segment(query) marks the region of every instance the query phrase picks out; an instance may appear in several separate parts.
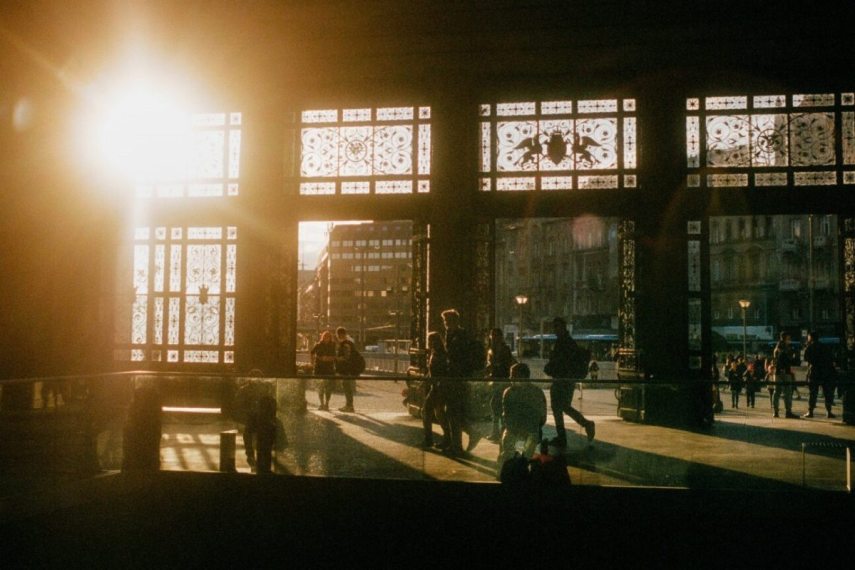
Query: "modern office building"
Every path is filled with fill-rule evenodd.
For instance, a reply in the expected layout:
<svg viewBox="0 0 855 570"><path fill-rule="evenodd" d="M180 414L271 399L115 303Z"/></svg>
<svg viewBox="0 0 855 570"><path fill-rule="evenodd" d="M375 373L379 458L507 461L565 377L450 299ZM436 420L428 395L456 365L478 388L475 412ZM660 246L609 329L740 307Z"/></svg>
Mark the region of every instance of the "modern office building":
<svg viewBox="0 0 855 570"><path fill-rule="evenodd" d="M409 294L412 268L412 230L410 221L335 225L329 233L329 240L322 252L313 279L306 288L319 292L311 298L317 305L307 309L303 324L310 318L324 323L327 328L345 327L360 345L377 345L381 340L410 339L411 298Z"/></svg>

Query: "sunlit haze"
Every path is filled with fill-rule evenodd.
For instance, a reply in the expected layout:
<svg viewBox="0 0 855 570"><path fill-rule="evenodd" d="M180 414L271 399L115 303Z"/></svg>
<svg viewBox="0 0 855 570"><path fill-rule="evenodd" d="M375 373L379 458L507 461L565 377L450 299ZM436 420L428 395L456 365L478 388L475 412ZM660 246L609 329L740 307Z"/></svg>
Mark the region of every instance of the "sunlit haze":
<svg viewBox="0 0 855 570"><path fill-rule="evenodd" d="M87 92L86 107L77 124L76 141L94 167L109 176L132 182L181 178L188 162L190 128L189 119L190 115L175 87L144 78L132 78L108 87L93 86Z"/></svg>

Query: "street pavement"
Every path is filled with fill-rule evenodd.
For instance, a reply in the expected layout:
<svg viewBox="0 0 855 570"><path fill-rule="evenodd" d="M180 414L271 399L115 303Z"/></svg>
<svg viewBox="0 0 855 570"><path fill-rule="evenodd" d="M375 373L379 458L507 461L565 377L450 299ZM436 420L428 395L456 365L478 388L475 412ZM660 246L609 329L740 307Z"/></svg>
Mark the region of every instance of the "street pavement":
<svg viewBox="0 0 855 570"><path fill-rule="evenodd" d="M613 388L584 389L575 393L574 406L596 423L596 440L589 446L582 428L566 417L569 439L565 453L572 482L579 485L732 489L799 489L846 490L846 445L855 447L855 429L820 413L813 419L773 418L767 394L758 394L756 408L729 409L730 394L721 394L726 406L709 430L693 430L627 422L617 417ZM410 415L402 404L403 382L360 380L355 398L355 414L334 411L344 403L342 394L334 394L330 412L318 411L314 393L308 390L309 410L303 415L286 410L280 412L290 446L276 454L274 472L284 475L459 481L486 483L496 481L497 444L481 438L470 453L460 459L421 449L422 433L421 420ZM161 452L163 470L218 471L220 431L240 428L237 424L211 416L167 415L164 422ZM239 472L250 473L239 435L235 460ZM489 435L490 421L476 423L478 434ZM800 414L806 411L806 401L795 401L793 410ZM543 433L548 438L555 434L551 417ZM840 417L839 404L833 410Z"/></svg>

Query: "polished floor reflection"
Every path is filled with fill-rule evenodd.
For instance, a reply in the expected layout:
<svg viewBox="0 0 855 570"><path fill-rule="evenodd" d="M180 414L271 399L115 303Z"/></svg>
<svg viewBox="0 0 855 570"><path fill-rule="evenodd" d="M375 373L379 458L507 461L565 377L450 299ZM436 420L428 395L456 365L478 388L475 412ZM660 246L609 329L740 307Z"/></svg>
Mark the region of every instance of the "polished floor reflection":
<svg viewBox="0 0 855 570"><path fill-rule="evenodd" d="M758 394L756 408L724 409L711 430L697 431L627 422L615 416L614 387L587 388L576 393L575 404L585 415L597 421L597 438L589 448L582 429L572 423L567 426L576 429L565 450L573 483L585 485L657 486L720 489L801 489L846 490L845 445L855 446L855 430L837 420L826 420L821 413L814 420L773 418L767 394ZM357 477L494 482L498 446L481 437L470 454L457 459L434 451L424 451L418 446L422 439L421 420L411 416L401 404L402 383L360 380L355 402L356 413L318 411L310 386L308 393L309 409L304 415L280 411L289 439L289 447L276 455L274 473L308 476ZM191 423L177 418L165 422L162 446L162 470L218 470L219 432L238 426L230 422L197 418ZM236 461L239 472L251 473L239 436ZM491 423L486 418L476 423L478 435L488 435ZM555 435L550 418L543 434L548 437ZM807 405L805 399L794 403L796 412ZM331 407L335 411L342 399L337 393ZM840 415L839 404L833 410Z"/></svg>

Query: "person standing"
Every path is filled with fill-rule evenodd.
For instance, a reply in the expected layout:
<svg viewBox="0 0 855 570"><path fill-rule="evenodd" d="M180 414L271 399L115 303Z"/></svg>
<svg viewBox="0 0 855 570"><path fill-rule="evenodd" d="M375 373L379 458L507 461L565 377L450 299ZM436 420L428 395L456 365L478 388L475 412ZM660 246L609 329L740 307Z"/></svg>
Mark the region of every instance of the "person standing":
<svg viewBox="0 0 855 570"><path fill-rule="evenodd" d="M502 436L502 404L503 394L508 385L507 380L510 376L511 367L515 362L510 348L504 340L502 330L494 327L490 332L490 346L487 353L487 375L491 380L490 384L491 394L490 402L492 421L492 431L489 440L498 443Z"/></svg>
<svg viewBox="0 0 855 570"><path fill-rule="evenodd" d="M774 389L772 397L773 417L779 417L779 408L780 398L783 394L785 409L785 418L796 419L800 417L792 412L792 400L794 381L792 370L793 357L791 345L791 335L783 330L780 334L780 339L776 345L773 352L774 373L773 375Z"/></svg>
<svg viewBox="0 0 855 570"><path fill-rule="evenodd" d="M242 381L237 390L235 397L235 417L242 425L242 435L247 462L252 470L256 469L257 459L256 442L258 425L257 416L259 412L259 403L265 392L265 387L262 379L264 374L259 368L253 368L248 374L248 378Z"/></svg>
<svg viewBox="0 0 855 570"><path fill-rule="evenodd" d="M738 409L739 405L739 398L742 388L745 370L745 366L741 359L737 358L731 361L730 368L727 373L728 382L731 393L732 408Z"/></svg>
<svg viewBox="0 0 855 570"><path fill-rule="evenodd" d="M459 455L463 454L462 441L462 432L464 428L469 434L469 441L466 450L473 450L479 438L474 435L474 431L466 422L467 387L466 380L478 369L478 364L474 363L472 356L472 351L475 341L460 324L460 316L457 310L449 309L441 313L445 331L445 347L447 352L448 372L448 380L444 383L446 387L443 391L445 395L445 406L450 438L448 453L452 455Z"/></svg>
<svg viewBox="0 0 855 570"><path fill-rule="evenodd" d="M756 397L756 393L765 376L765 363L758 353L751 363L747 372L746 379L746 405L751 408L755 408Z"/></svg>
<svg viewBox="0 0 855 570"><path fill-rule="evenodd" d="M825 398L826 416L830 419L837 417L832 413L835 386L834 381L836 373L831 352L828 347L819 343L816 331L811 331L808 336L804 357L809 365L807 375L809 394L808 412L801 417L813 418L818 396L818 392L821 386Z"/></svg>
<svg viewBox="0 0 855 570"><path fill-rule="evenodd" d="M336 368L337 373L347 377L341 379L342 387L345 397L345 406L339 408L339 411L349 413L354 412L353 400L354 396L356 381L354 377L358 372L352 368L353 357L355 353L356 349L352 340L348 338L347 332L344 327L338 327L336 330L337 341Z"/></svg>
<svg viewBox="0 0 855 570"><path fill-rule="evenodd" d="M444 392L447 388L448 365L447 352L441 336L439 332L430 332L427 340L428 354L428 377L424 379L423 390L425 396L422 411L423 432L424 436L422 447L427 449L434 446L432 425L435 418L442 431L442 441L437 447L444 450L450 446L451 438L446 416L445 406L446 396Z"/></svg>
<svg viewBox="0 0 855 570"><path fill-rule="evenodd" d="M313 367L313 375L318 376L325 376L320 380L319 391L319 399L320 401L319 410L324 411L329 411L329 402L331 397L335 373L336 355L336 345L330 331L326 330L321 335L319 342L315 344L310 353L311 355Z"/></svg>
<svg viewBox="0 0 855 570"><path fill-rule="evenodd" d="M587 419L571 405L576 382L579 378L572 378L573 360L579 352L575 341L567 330L567 323L562 317L556 317L552 322L557 339L544 370L553 380L550 390L550 399L557 435L550 443L560 448L566 446L566 434L563 416L564 412L585 429L589 443L593 441L595 434L595 422Z"/></svg>

